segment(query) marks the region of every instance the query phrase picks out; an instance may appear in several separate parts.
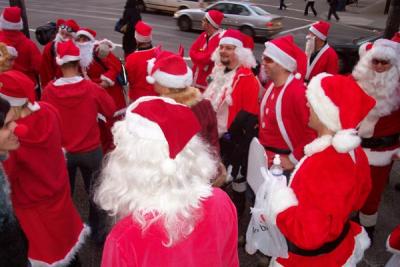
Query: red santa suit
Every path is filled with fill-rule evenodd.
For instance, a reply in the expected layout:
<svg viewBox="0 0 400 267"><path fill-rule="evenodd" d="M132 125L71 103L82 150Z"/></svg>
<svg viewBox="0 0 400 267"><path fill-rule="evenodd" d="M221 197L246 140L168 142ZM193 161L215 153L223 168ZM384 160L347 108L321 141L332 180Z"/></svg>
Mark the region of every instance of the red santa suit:
<svg viewBox="0 0 400 267"><path fill-rule="evenodd" d="M143 50L138 50L128 56L126 60L126 69L128 77L129 85L129 97L130 101L134 101L140 97L145 96L154 96L158 95L154 90L153 85L148 83L146 80L147 72L147 61L151 59L156 57L160 49L159 47L154 47L149 49Z"/></svg>
<svg viewBox="0 0 400 267"><path fill-rule="evenodd" d="M372 190L360 212L360 223L365 226L373 233L373 227L376 225L378 213L377 213L382 194L390 176L393 160L399 152L400 144L399 140L400 130L400 86L399 82L400 64L396 50L397 43L389 40L381 39L375 42L365 53L361 58L353 71L353 75L362 88L377 101L377 105L360 124L359 134L363 139L362 146L367 155L371 169L372 185ZM373 58L382 59L390 59L392 67L384 73L376 74L371 68L370 63ZM385 75L384 79L384 84L380 83L381 77L377 77L377 81L373 78L379 75Z"/></svg>
<svg viewBox="0 0 400 267"><path fill-rule="evenodd" d="M331 135L322 135L305 147L305 155L297 165L290 178L289 186L284 181L268 192L271 198L267 205L265 218L278 227L287 240L288 248L288 258L279 258L273 260L272 266L325 266L329 267L346 266L355 266L362 259L363 253L369 246L370 242L367 234L360 225L348 220L351 213L361 208L371 188L371 179L369 173L368 159L363 151L359 146L361 140L356 134L355 128L374 105L375 101L362 91L355 82L344 76L333 76L323 73L313 79L307 89L307 99L317 118L325 127L335 133ZM316 118L311 115L310 122L316 127ZM273 175L270 179L276 179Z"/></svg>
<svg viewBox="0 0 400 267"><path fill-rule="evenodd" d="M231 267L239 266L237 251L237 220L235 208L228 196L221 189L215 188L211 196L203 200L201 206L201 218L193 230L188 236L171 247L167 247L162 243L167 240L164 229L160 223L154 223L147 229L143 231L141 225L130 216L126 217L117 223L107 238L104 248L101 266L106 267L112 266L115 267L130 266L151 267L157 266L174 267L186 266L197 267L211 266L209 267L218 267L222 266ZM224 226L223 232L219 226Z"/></svg>
<svg viewBox="0 0 400 267"><path fill-rule="evenodd" d="M61 78L49 84L44 90L42 100L51 103L58 109L63 123L62 127L62 139L63 147L70 153L84 152L92 150L96 148L100 145L100 135L97 123L97 114L99 113L108 118L112 118L116 108L113 100L104 89L91 81L85 80L81 77L76 76L69 78ZM78 121L76 118L80 118Z"/></svg>
<svg viewBox="0 0 400 267"><path fill-rule="evenodd" d="M194 77L194 86L204 91L207 87L208 83L207 78L211 73L214 67L214 63L211 58L214 51L215 51L219 44L220 39L224 31L217 30L214 34L208 37L206 33L204 32L199 36L191 46L189 54L192 61L193 65L192 69Z"/></svg>
<svg viewBox="0 0 400 267"><path fill-rule="evenodd" d="M307 51L312 53L309 57L307 64L307 72L305 76L305 80L309 81L316 75L320 73L324 72L332 74L337 74L339 70L338 57L334 49L330 47L328 43L325 44L320 50L315 53L314 51ZM312 25L308 30L316 36L314 37L326 42L330 27L329 23L325 21L318 21ZM313 48L315 44L315 39L311 39L307 41L306 48L307 49L308 42L313 42Z"/></svg>
<svg viewBox="0 0 400 267"><path fill-rule="evenodd" d="M389 236L386 242L386 246L388 251L392 253L394 254L386 264L385 267L395 267L399 266L400 262L400 225L398 225L392 232Z"/></svg>
<svg viewBox="0 0 400 267"><path fill-rule="evenodd" d="M71 198L69 182L64 155L61 148L61 137L60 120L56 109L47 103L40 103L40 109L28 116L20 119L16 122L28 126L28 134L20 139L21 147L11 153L4 166L11 183L13 204L16 215L29 241L29 248L28 255L33 265L38 264L42 266L63 266L74 258L89 232L89 228L84 226Z"/></svg>
<svg viewBox="0 0 400 267"><path fill-rule="evenodd" d="M34 42L29 39L20 31L8 30L3 29L0 33L0 41L10 46L14 47L17 51L18 55L13 64L12 69L20 71L27 75L36 85L37 82L37 76L39 75L39 71L41 62L41 55L40 51L37 47Z"/></svg>
<svg viewBox="0 0 400 267"><path fill-rule="evenodd" d="M56 64L55 55L55 49L57 42L53 41L46 44L43 50L42 57L41 61L40 74L41 83L43 88L51 81L60 77L62 77L62 73L60 68L61 67Z"/></svg>
<svg viewBox="0 0 400 267"><path fill-rule="evenodd" d="M259 141L266 149L270 165L275 154L288 154L290 159L293 163L297 163L304 155L304 146L312 141L316 137L316 133L308 127L309 111L306 105L305 87L302 81L295 78L291 75L284 86L276 87L272 84L270 85L262 99L260 112Z"/></svg>
<svg viewBox="0 0 400 267"><path fill-rule="evenodd" d="M258 97L259 83L250 69L240 66L233 70L224 74L225 66L215 66L212 74L213 80L208 87L204 95L206 99L210 100L217 114L218 128L219 137L227 131L239 111L243 110L253 114L257 115L259 111Z"/></svg>
<svg viewBox="0 0 400 267"><path fill-rule="evenodd" d="M338 57L334 49L327 44L325 44L317 53L312 61L308 60L307 68L307 72L305 78L305 80L309 81L310 80L316 75L323 72L334 74L337 74L339 70L338 59Z"/></svg>
<svg viewBox="0 0 400 267"><path fill-rule="evenodd" d="M40 103L34 102L35 97L34 84L27 76L20 72L12 70L0 75L1 88L0 95L9 101L11 106L18 107L26 104L26 110L31 110L30 114L20 118L17 122L25 127L26 131L19 134L20 148L9 153L9 157L4 163L5 170L8 175L11 187L11 194L14 210L29 242L29 248L28 255L34 266L65 266L74 258L89 231L83 224L71 198L65 158L61 148L61 136L60 121L58 113L54 107L46 103Z"/></svg>
<svg viewBox="0 0 400 267"><path fill-rule="evenodd" d="M120 119L126 108L126 102L122 86L118 83L117 78L122 69L120 60L110 51L115 47L113 43L106 39L98 42L95 41L96 32L90 29L82 28L77 33L77 37L84 36L90 40L82 43L78 41L76 45L80 48L80 59L81 70L85 78L90 80L97 84L105 83L107 85L103 87L113 99L117 110L112 118L107 120L103 119L99 120L100 134L103 153L107 153L108 151L112 150L114 146L111 131L114 122Z"/></svg>
<svg viewBox="0 0 400 267"><path fill-rule="evenodd" d="M271 165L274 154L286 154L294 165L304 156L304 146L313 140L316 136L315 132L308 127L309 111L306 105L305 88L303 81L298 79L300 74L305 71L305 54L295 44L292 36L285 36L266 43L266 48L263 55L270 58L291 73L288 77L284 85L277 87L271 83L265 93L261 102L259 137L260 143L266 148L267 154ZM298 71L297 75L291 74Z"/></svg>

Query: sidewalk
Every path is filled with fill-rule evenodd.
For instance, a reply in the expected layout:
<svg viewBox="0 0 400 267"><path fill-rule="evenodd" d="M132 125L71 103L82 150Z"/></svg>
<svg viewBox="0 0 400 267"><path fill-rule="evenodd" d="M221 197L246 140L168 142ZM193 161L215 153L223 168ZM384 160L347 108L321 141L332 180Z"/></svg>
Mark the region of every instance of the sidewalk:
<svg viewBox="0 0 400 267"><path fill-rule="evenodd" d="M346 7L346 11L342 12L338 12L340 19L339 23L376 30L381 31L385 29L386 25L387 15L383 14L386 2L386 0L359 0L358 5L354 4L348 5ZM327 12L323 15L327 16Z"/></svg>

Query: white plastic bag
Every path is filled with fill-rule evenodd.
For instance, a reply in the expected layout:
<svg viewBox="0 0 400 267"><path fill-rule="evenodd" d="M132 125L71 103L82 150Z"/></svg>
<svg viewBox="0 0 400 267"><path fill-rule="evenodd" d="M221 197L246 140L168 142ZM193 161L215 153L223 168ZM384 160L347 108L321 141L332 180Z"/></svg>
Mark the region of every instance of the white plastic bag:
<svg viewBox="0 0 400 267"><path fill-rule="evenodd" d="M277 189L279 187L286 186L286 177L274 177L263 167L261 171L264 178L263 182L257 191L255 205L251 210L252 215L246 234L246 244L245 248L247 253L253 254L258 250L264 254L273 257L277 257L288 258L288 250L286 240L278 228L269 220L267 220L266 216L268 209L268 204L270 197L270 193Z"/></svg>
<svg viewBox="0 0 400 267"><path fill-rule="evenodd" d="M400 265L400 255L393 255L390 259L386 264L385 267L399 267Z"/></svg>

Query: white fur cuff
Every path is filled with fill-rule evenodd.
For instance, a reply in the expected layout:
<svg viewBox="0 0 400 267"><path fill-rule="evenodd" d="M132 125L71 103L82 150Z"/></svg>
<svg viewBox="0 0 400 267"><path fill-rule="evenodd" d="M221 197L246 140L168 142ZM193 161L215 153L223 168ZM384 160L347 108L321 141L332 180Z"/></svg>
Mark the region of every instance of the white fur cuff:
<svg viewBox="0 0 400 267"><path fill-rule="evenodd" d="M284 211L290 207L298 205L298 201L296 196L293 190L289 187L282 187L282 188L271 192L270 203L270 208L266 215L268 219L269 219L273 222L272 223L276 225L276 218L278 214Z"/></svg>
<svg viewBox="0 0 400 267"><path fill-rule="evenodd" d="M109 78L104 75L101 75L100 78L101 80L106 82L106 84L107 82L109 86L114 86L115 82Z"/></svg>

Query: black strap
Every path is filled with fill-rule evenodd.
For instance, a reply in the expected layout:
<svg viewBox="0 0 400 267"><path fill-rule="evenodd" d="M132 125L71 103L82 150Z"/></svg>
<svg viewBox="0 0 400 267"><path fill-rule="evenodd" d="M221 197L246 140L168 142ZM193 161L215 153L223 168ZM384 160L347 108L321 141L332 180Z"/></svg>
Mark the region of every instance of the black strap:
<svg viewBox="0 0 400 267"><path fill-rule="evenodd" d="M282 149L268 146L264 146L265 149L269 151L274 152L276 154L280 154L287 155L291 154L291 151L286 149Z"/></svg>
<svg viewBox="0 0 400 267"><path fill-rule="evenodd" d="M319 248L314 250L308 250L300 248L293 243L286 239L288 247L288 251L294 254L302 256L317 256L323 254L329 253L336 249L344 239L348 233L350 228L350 224L348 221L344 226L342 231L340 235L334 240L326 243Z"/></svg>
<svg viewBox="0 0 400 267"><path fill-rule="evenodd" d="M393 135L381 137L371 138L363 138L362 141L361 146L364 148L383 148L390 147L399 143L399 134L393 134Z"/></svg>

